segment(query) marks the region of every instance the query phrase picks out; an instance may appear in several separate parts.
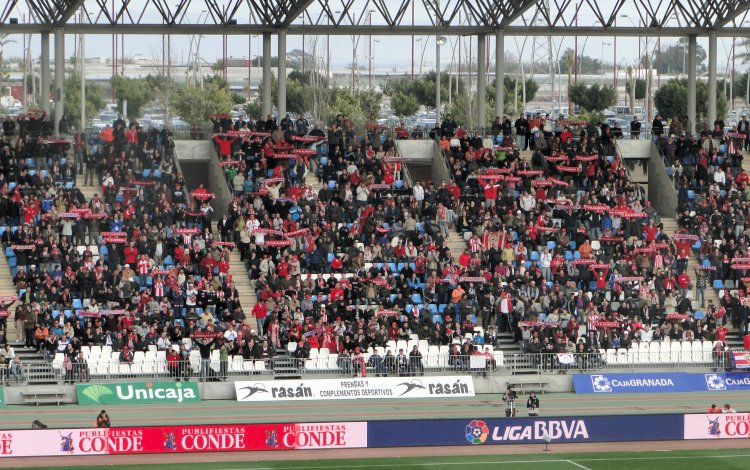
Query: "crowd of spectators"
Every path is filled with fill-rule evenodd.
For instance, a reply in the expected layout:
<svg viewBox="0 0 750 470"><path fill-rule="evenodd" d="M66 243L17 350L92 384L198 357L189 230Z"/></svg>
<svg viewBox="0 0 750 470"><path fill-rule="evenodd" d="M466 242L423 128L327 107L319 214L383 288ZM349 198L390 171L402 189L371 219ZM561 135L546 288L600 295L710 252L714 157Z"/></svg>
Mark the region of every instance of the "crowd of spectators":
<svg viewBox="0 0 750 470"><path fill-rule="evenodd" d="M211 195L202 186L189 193L174 159L174 142L168 129L145 129L120 117L95 136L95 145L89 145L80 133L67 139L52 139L44 132L37 135L24 131L24 126L5 119L0 154L3 181L0 197L0 234L18 293L18 300L1 299L6 307L16 307L13 318L24 346L60 359L71 381L85 357L82 347L109 346L121 363L131 363L134 355L156 349L181 354L180 361L188 361L191 347L195 347L206 360L213 350L224 347L240 353L249 341L259 341L246 321L229 269L229 244L213 239ZM86 200L76 182L76 174L84 174L98 189L92 199ZM7 317L0 317L0 338L5 336Z"/></svg>
<svg viewBox="0 0 750 470"><path fill-rule="evenodd" d="M714 308L731 325L742 332L747 332L749 318L747 285L750 268L748 246L750 239L748 219L749 178L742 166L742 150L747 148L750 123L744 115L737 125L727 129L723 120L717 120L711 132L705 131L695 136L683 132L678 122L673 121L664 135L659 137L659 144L670 174L673 178L678 191L678 222L681 228L691 236L700 261L697 283L697 298L702 299L705 288L713 288L723 294Z"/></svg>
<svg viewBox="0 0 750 470"><path fill-rule="evenodd" d="M444 153L451 178L439 182L407 180L395 142L371 115L360 132L347 115L336 116L323 130L301 116L276 122L271 115L255 121L216 115L212 137L233 196L224 216L213 221L212 194L200 187L189 193L174 160L174 143L168 130L144 129L120 118L101 132L94 146L77 134L69 141L21 131L21 126L3 123L0 231L19 294L14 320L22 327L26 347L64 356L64 369L74 372L83 360L82 346L110 346L122 363L131 363L138 352L166 350L169 369L176 378L190 376L186 364L194 348L202 358L201 377L209 377L208 359L219 354L224 378L229 355L268 362L283 348L299 359L309 359L312 349L327 348L345 370L359 373L365 364L378 373L421 374L423 349L395 350L396 341L424 341L430 346L450 346L451 368L468 369L470 355L491 356L500 334L511 334L524 353L592 353L662 340L726 340L725 322L744 329L748 315L742 288L745 269L734 269L747 250L745 189L750 178L741 170L740 133L703 134L700 139L673 136L672 128L659 141L679 187L680 231L668 236L643 187L630 180L625 162L616 153L612 128L562 120L552 123L537 115L515 122L498 118L492 145L468 133L448 117L432 131ZM258 297L252 312L243 310L229 270L230 249L238 250ZM732 282L718 306L699 302L716 281ZM99 185L99 195L87 201L74 181L82 173ZM456 254L447 246L455 227L467 246ZM699 250L702 266L691 264L693 249ZM521 159L521 148L531 148L531 158ZM308 176L319 179L320 190L308 183ZM696 270L696 285L691 285L689 269Z"/></svg>

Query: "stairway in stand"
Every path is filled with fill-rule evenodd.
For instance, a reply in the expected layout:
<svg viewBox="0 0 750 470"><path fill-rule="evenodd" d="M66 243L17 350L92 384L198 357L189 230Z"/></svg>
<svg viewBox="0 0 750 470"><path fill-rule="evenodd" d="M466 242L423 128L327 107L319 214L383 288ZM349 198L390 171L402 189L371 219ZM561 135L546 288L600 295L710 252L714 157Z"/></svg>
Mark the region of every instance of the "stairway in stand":
<svg viewBox="0 0 750 470"><path fill-rule="evenodd" d="M18 294L18 292L14 285L11 269L7 261L7 258L4 254L0 256L0 296L9 296ZM10 309L10 315L6 318L7 322L7 327L6 334L7 342L15 348L23 344L17 345L15 344L23 339L23 331L18 331L14 322L15 306L19 303L15 303Z"/></svg>
<svg viewBox="0 0 750 470"><path fill-rule="evenodd" d="M77 174L76 177L76 185L81 191L85 198L87 202L91 200L95 194L101 196L101 188L98 184L98 177L94 177L95 185L89 185L85 184L85 174Z"/></svg>
<svg viewBox="0 0 750 470"><path fill-rule="evenodd" d="M239 249L236 248L231 251L229 260L230 264L229 274L231 275L236 288L239 293L239 298L242 309L251 325L251 327L255 328L255 318L252 314L252 310L257 301L256 291L252 288L249 276L245 269L245 264L241 259Z"/></svg>

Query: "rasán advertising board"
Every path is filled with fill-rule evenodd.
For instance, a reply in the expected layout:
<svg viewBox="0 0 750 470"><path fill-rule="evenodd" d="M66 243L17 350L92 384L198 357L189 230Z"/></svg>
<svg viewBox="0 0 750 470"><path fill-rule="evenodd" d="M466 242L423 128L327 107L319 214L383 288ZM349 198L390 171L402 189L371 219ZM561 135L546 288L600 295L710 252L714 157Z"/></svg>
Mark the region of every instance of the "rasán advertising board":
<svg viewBox="0 0 750 470"><path fill-rule="evenodd" d="M247 381L235 382L235 387L237 400L243 402L294 401L344 399L401 398L430 398L451 396L464 397L471 397L475 395L472 378L468 377L449 376L447 377L430 377L408 378L388 377L337 379L269 381Z"/></svg>
<svg viewBox="0 0 750 470"><path fill-rule="evenodd" d="M139 383L95 384L77 384L77 394L79 404L91 405L130 404L177 403L200 401L199 390L197 384L193 382L145 382Z"/></svg>

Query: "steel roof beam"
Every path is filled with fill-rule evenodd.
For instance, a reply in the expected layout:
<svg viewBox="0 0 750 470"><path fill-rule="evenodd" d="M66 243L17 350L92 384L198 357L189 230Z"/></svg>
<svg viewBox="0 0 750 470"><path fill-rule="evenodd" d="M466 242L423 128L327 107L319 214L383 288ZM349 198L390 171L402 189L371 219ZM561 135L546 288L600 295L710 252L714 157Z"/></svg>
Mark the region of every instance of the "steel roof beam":
<svg viewBox="0 0 750 470"><path fill-rule="evenodd" d="M486 34L492 34L500 30L507 36L551 36L555 37L579 35L606 37L637 37L641 36L666 37L682 37L690 35L707 36L710 30L706 28L682 27L648 28L620 27L612 28L586 27L511 26L500 29L489 26L452 26L448 27L428 26L404 26L394 27L373 25L328 27L323 26L291 24L287 30L287 35L328 35L337 36L356 35L399 36L422 35L443 35L450 36ZM241 25L177 24L173 25L153 24L84 24L70 23L65 26L66 33L94 35L99 34L122 34L155 35L167 34L180 35L240 35L270 33L275 34L278 30L277 25ZM4 33L15 34L29 34L52 31L55 26L43 24L5 24L1 26ZM750 37L750 27L716 29L718 37Z"/></svg>

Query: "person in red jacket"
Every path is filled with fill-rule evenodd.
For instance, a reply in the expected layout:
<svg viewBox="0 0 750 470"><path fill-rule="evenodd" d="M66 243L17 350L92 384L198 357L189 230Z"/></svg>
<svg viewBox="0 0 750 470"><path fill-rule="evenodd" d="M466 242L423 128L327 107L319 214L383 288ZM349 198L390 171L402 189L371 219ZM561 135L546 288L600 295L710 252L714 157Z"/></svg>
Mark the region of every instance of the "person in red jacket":
<svg viewBox="0 0 750 470"><path fill-rule="evenodd" d="M134 242L131 241L128 246L124 250L124 260L126 264L130 264L132 266L136 266L138 254L139 254L138 250L135 246Z"/></svg>
<svg viewBox="0 0 750 470"><path fill-rule="evenodd" d="M678 276L677 281L677 287L682 297L686 296L688 291L690 288L690 278L688 274L683 270Z"/></svg>
<svg viewBox="0 0 750 470"><path fill-rule="evenodd" d="M267 316L267 307L265 302L259 302L255 304L252 310L253 316L255 316L257 325L257 334L262 337L263 331L263 327L265 320Z"/></svg>

